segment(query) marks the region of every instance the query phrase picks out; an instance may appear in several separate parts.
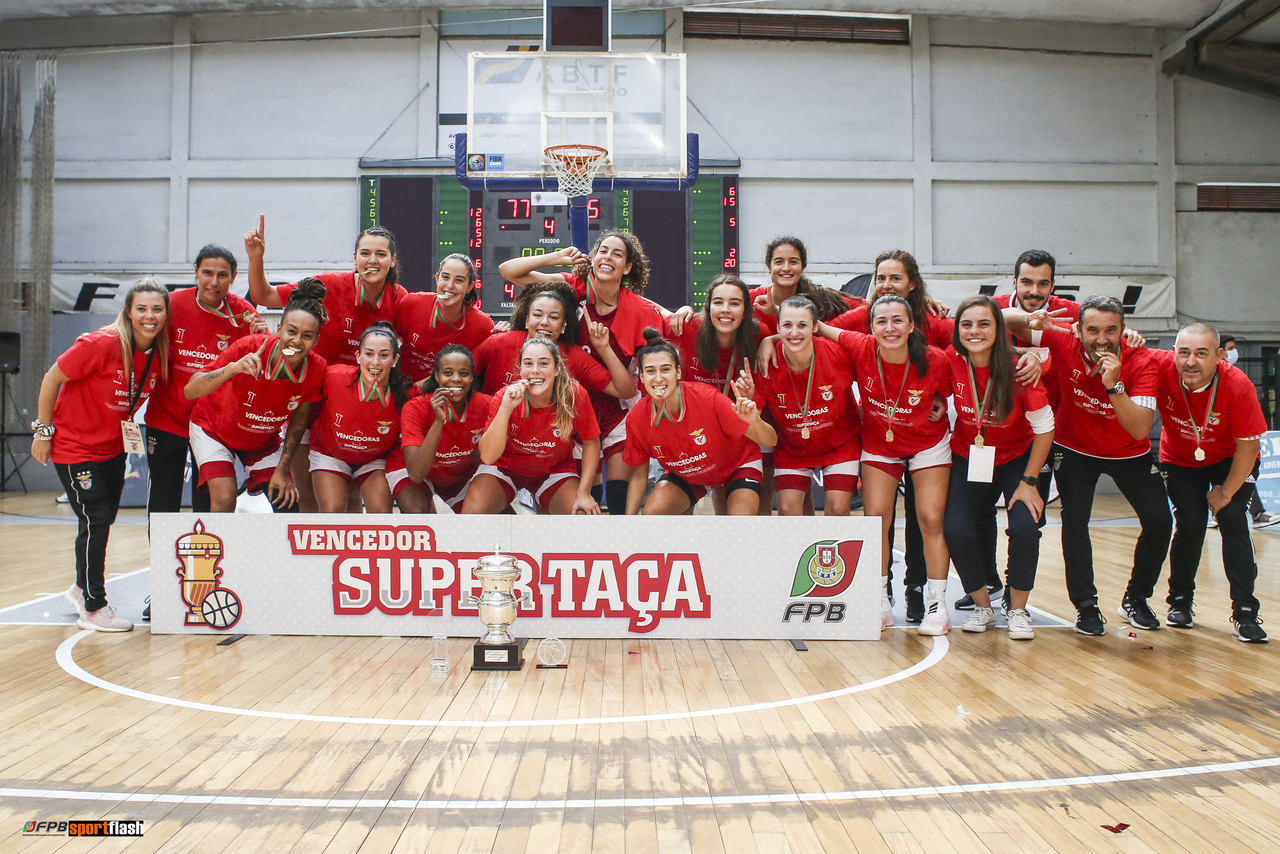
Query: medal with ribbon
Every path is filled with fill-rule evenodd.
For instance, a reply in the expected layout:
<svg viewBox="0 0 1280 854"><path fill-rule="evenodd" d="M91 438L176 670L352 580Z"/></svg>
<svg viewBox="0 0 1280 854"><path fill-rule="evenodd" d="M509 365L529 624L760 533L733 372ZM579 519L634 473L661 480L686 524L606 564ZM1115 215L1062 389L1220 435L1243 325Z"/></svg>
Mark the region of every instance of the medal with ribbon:
<svg viewBox="0 0 1280 854"><path fill-rule="evenodd" d="M1188 414L1194 435L1196 445L1193 456L1197 462L1203 462L1207 456L1201 445L1203 432L1209 425L1209 421L1212 416L1212 408L1215 402L1219 376L1216 372L1211 385L1209 400L1205 415L1205 422L1203 427L1197 424L1186 388L1183 384L1179 383L1180 390L1187 406Z"/></svg>

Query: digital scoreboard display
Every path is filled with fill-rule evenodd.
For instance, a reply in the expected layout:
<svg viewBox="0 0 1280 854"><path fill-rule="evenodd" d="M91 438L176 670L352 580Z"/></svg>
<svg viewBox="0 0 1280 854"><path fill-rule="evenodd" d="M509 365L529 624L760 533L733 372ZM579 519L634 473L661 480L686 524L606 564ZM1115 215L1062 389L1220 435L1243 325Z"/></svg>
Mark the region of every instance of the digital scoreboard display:
<svg viewBox="0 0 1280 854"><path fill-rule="evenodd" d="M552 192L489 192L464 188L453 177L362 175L360 218L363 227L380 223L396 233L404 286L411 291L434 290L434 274L444 257L456 252L470 256L480 275L480 307L496 319L509 318L518 288L498 275L498 265L507 259L552 253L571 245L570 210L566 196ZM634 230L644 244L651 266L646 296L673 309L686 303L700 309L712 278L724 272L738 273L739 198L736 175L704 175L688 193L647 190L620 190L591 197L587 200L588 238L582 249L588 252L604 228ZM554 267L547 272L566 272L566 267Z"/></svg>

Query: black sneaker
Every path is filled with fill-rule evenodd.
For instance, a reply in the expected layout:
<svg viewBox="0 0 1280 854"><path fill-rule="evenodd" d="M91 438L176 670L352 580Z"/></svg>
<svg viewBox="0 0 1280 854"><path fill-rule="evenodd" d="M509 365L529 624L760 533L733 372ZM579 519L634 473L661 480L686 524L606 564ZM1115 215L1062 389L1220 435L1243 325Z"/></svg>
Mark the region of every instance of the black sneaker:
<svg viewBox="0 0 1280 854"><path fill-rule="evenodd" d="M966 594L954 602L955 609L960 610L973 610L977 605L970 594ZM989 585L988 588L989 597L994 600L1000 594L1002 587L998 585L993 587Z"/></svg>
<svg viewBox="0 0 1280 854"><path fill-rule="evenodd" d="M151 618L151 606L150 597L146 596L146 604L141 616L141 620L144 622L150 622Z"/></svg>
<svg viewBox="0 0 1280 854"><path fill-rule="evenodd" d="M1193 612L1190 598L1176 598L1170 605L1165 625L1176 628L1189 629L1193 627Z"/></svg>
<svg viewBox="0 0 1280 854"><path fill-rule="evenodd" d="M891 606L895 604L895 599L892 587L891 579L885 581L885 592Z"/></svg>
<svg viewBox="0 0 1280 854"><path fill-rule="evenodd" d="M907 623L918 624L923 620L925 610L923 588L918 586L906 586L905 590L906 618Z"/></svg>
<svg viewBox="0 0 1280 854"><path fill-rule="evenodd" d="M1261 620L1257 617L1255 609L1250 608L1239 608L1234 611L1232 620L1233 624L1233 635L1242 642L1251 643L1265 643L1269 641L1267 635L1261 627Z"/></svg>
<svg viewBox="0 0 1280 854"><path fill-rule="evenodd" d="M1126 594L1120 606L1117 610L1118 615L1125 619L1131 626L1145 630L1156 630L1160 628L1160 623L1144 599L1136 598Z"/></svg>
<svg viewBox="0 0 1280 854"><path fill-rule="evenodd" d="M1075 629L1078 634L1094 636L1102 636L1105 632L1105 622L1095 600L1091 600L1078 606L1078 614Z"/></svg>

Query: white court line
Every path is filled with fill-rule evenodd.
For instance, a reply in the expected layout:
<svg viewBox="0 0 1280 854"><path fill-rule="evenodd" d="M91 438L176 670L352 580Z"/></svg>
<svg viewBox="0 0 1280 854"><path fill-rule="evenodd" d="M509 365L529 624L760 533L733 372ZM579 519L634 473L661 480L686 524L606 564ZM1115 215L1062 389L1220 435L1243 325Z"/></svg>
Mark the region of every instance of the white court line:
<svg viewBox="0 0 1280 854"><path fill-rule="evenodd" d="M946 636L936 637L928 655L919 662L897 673L868 682L817 694L753 704L704 710L608 717L511 720L425 720L317 715L270 711L199 703L140 691L110 682L87 672L74 661L73 651L76 643L95 632L84 630L64 640L56 650L56 662L68 674L93 686L136 699L197 710L254 717L300 721L412 727L530 727L609 724L690 719L738 714L798 705L860 693L904 680L928 669L942 660L950 647Z"/></svg>
<svg viewBox="0 0 1280 854"><path fill-rule="evenodd" d="M0 788L0 797L48 800L106 801L132 803L159 803L259 807L288 807L354 809L519 810L683 806L724 806L774 804L829 803L859 800L891 800L964 794L1055 789L1245 771L1280 766L1280 756L1263 759L1082 776L934 786L852 790L833 792L790 792L773 794L513 800L422 800L414 799L247 797L220 795L190 795L136 792L94 792L75 790Z"/></svg>
<svg viewBox="0 0 1280 854"><path fill-rule="evenodd" d="M62 591L50 594L42 594L31 600L11 606L0 608L0 615L18 609L34 605L57 598L61 598L64 595ZM107 580L114 581L130 577L137 574L150 571L150 567L148 566L131 572L120 574L114 574Z"/></svg>

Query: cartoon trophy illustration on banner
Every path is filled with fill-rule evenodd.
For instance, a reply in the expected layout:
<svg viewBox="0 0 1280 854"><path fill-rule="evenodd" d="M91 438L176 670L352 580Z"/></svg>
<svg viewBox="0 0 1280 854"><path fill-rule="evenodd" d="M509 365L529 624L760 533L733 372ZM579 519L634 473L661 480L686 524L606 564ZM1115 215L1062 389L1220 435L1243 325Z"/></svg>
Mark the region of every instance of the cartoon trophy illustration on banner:
<svg viewBox="0 0 1280 854"><path fill-rule="evenodd" d="M517 604L512 592L514 584L520 574L514 556L503 554L495 546L495 554L480 557L473 574L481 581L482 593L478 598L472 594L462 601L465 605L478 607L480 619L488 631L474 644L473 670L520 670L523 664L521 644L508 631L517 614ZM527 608L532 606L532 595L527 590L520 604Z"/></svg>
<svg viewBox="0 0 1280 854"><path fill-rule="evenodd" d="M221 586L220 579L224 571L218 565L222 559L224 550L222 538L206 532L202 521L197 520L192 532L179 537L175 543L176 553L181 563L175 574L181 579L182 598L188 609L185 619L185 626L205 626L221 630L228 629L240 620L241 602L234 592Z"/></svg>

